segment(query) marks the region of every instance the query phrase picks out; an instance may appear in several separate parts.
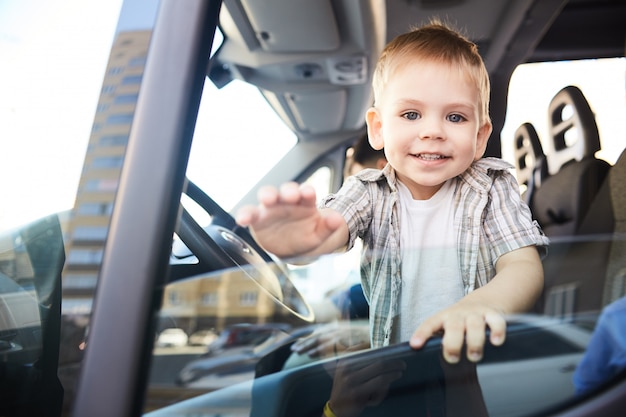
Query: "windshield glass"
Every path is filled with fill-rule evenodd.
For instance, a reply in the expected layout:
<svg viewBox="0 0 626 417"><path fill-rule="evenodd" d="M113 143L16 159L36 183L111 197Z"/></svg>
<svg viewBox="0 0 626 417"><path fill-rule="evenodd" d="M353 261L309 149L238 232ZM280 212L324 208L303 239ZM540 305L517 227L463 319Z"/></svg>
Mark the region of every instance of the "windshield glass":
<svg viewBox="0 0 626 417"><path fill-rule="evenodd" d="M284 325L275 336L256 339L244 345L219 350L186 346L155 351L157 363L164 366L176 351L185 364L181 371L167 376L155 367L155 382L175 384L190 396L225 388L242 381L254 381L253 385L237 386L241 395L253 402L255 389L263 389L266 374L300 369L303 365L320 364L320 372L329 373L329 363L337 364L337 357L370 350L369 306L361 286L360 258L363 248L360 238L347 254L323 256L313 262L289 258L288 277L313 312L314 321L310 323L297 318L281 305L281 299L269 296L266 290L259 291L259 283L240 271L232 270L173 284L167 287L160 318L161 326L178 326L190 333L206 327L227 333L234 323ZM579 388L573 375L583 358L601 309L600 303L581 312L578 303L587 301L578 298L578 284L561 283L558 271L567 265L568 270L584 268L570 257L578 248L572 249L570 240L554 238L549 250L564 256L567 260L556 258L557 268L545 263L547 294L527 313L510 319L506 351L486 345L484 359L466 375L481 391L480 400L492 416L529 415L572 400ZM621 85L626 71L624 59L521 65L511 80L509 113L502 135L503 158L514 164L513 138L516 127L525 121L535 123L547 154L554 151L550 144L550 122L547 109L556 93L568 84L579 85L595 113L601 140L598 156L613 165L623 148L623 141L615 140L615 121L625 105L617 93L606 96L598 93L607 90L606 83ZM612 238L608 236L584 242L584 251L609 245ZM605 260L586 256L584 270L604 270ZM526 92L531 85L542 92L529 104ZM601 79L585 77L593 69L607 75ZM399 348L410 350L404 340L395 339L391 344ZM240 135L241 143L255 143L255 136ZM578 74L578 78L565 80L554 74ZM418 366L428 368L426 351ZM183 305L192 307L188 314L178 313ZM210 148L211 138L196 137ZM211 395L203 397L206 404L212 404ZM296 391L305 387L294 381ZM371 257L383 256L377 252L371 252ZM432 368L433 376L442 370ZM388 366L397 366L393 359Z"/></svg>
<svg viewBox="0 0 626 417"><path fill-rule="evenodd" d="M205 85L197 122L188 169L188 177L212 196L228 212L242 197L255 184L295 145L296 137L279 118L256 87L236 80L219 90L208 78Z"/></svg>
<svg viewBox="0 0 626 417"><path fill-rule="evenodd" d="M447 255L415 266L433 284L449 270L457 292L443 302L410 285L380 289L393 279L407 279L381 267L389 256L361 235L347 253L280 260L257 244L250 230L236 225L232 216L241 205L256 202L255 187L292 181L314 185L318 199L338 190L347 179L347 168L364 164L350 158L359 139L367 138L361 110L367 109L367 93L356 89L376 55L370 30L386 36L378 11L403 2L309 1L315 11L307 31L284 18L300 14L298 22L309 21L304 2L283 1L269 13L264 2L241 0L225 2L233 14L220 20L225 31L233 23L235 54L223 60L268 90L235 79L218 88L206 77L186 173L189 179L182 203L200 223L194 225L178 208L178 197L149 187L173 160L169 151L157 165L152 159L178 135L132 135L136 109L144 84L159 1L0 0L0 249L0 416L71 416L79 390L95 381L131 386L133 408L150 417L192 416L321 416L336 386L357 394L366 385L375 389L355 402L369 416L436 415L446 398L485 409L475 414L456 409L458 415L527 416L544 414L583 402L624 379L626 297L624 133L626 57L519 65L510 80L507 117L500 136L503 159L511 163L509 182L518 202L516 188L551 244L542 259L545 286L532 305L507 317L506 343L499 347L487 342L482 360L450 369L444 362L441 331L417 351L407 344L415 323L397 317L427 305L423 316L465 295L457 255L465 248L434 225L427 237L436 236L438 247L421 250L403 242L397 246L423 256ZM119 187L136 165L127 161L143 161L140 188ZM98 362L98 354L116 354L92 372L83 372L84 358ZM212 209L188 196L191 181L206 195ZM370 312L392 297L397 295L398 311ZM339 84L326 83L328 69L352 75ZM95 304L113 324L104 327L91 316ZM170 227L160 238L133 245L127 237L152 236ZM477 266L493 275L498 262L491 258ZM176 73L182 62L165 58L160 64ZM338 30L321 34L319 22L336 22ZM160 176L165 184L182 178L184 160L174 176ZM175 9L214 2L166 2ZM145 152L128 153L129 144L145 143ZM481 241L474 247L487 258L491 249ZM343 378L364 369L358 384ZM307 36L293 41L303 50L289 50L293 34ZM165 115L173 107L167 97L161 97ZM117 267L138 266L135 273L120 273ZM161 122L146 116L142 122L161 128ZM286 29L274 44L273 27ZM151 314L126 313L138 305ZM105 378L116 367L122 377ZM155 213L167 207L169 220ZM134 223L118 225L130 213ZM536 154L519 154L535 145ZM427 227L434 216L422 216ZM278 115L272 105L283 103ZM415 411L416 404L432 407Z"/></svg>

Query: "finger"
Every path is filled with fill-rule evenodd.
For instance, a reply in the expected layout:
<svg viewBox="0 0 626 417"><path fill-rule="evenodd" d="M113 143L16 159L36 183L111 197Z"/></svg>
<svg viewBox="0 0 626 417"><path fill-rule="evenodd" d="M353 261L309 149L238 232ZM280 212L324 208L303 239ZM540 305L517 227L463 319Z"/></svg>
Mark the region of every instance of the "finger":
<svg viewBox="0 0 626 417"><path fill-rule="evenodd" d="M236 221L240 226L246 227L254 223L258 218L258 209L253 206L245 206L238 210L236 217Z"/></svg>
<svg viewBox="0 0 626 417"><path fill-rule="evenodd" d="M370 347L370 343L368 342L362 342L352 345L345 349L346 352L354 352L367 349Z"/></svg>
<svg viewBox="0 0 626 417"><path fill-rule="evenodd" d="M301 354L315 348L318 343L317 337L308 337L306 338L300 339L291 346L291 350L296 353Z"/></svg>
<svg viewBox="0 0 626 417"><path fill-rule="evenodd" d="M401 378L406 368L406 363L399 361L387 362L387 366L384 372L377 373L377 374L361 385L363 391L361 395L365 396L366 404L369 406L374 406L379 404L386 398L390 385L395 381Z"/></svg>
<svg viewBox="0 0 626 417"><path fill-rule="evenodd" d="M418 349L422 347L431 336L443 329L443 322L436 316L428 319L423 322L413 334L409 342L410 346L414 349Z"/></svg>
<svg viewBox="0 0 626 417"><path fill-rule="evenodd" d="M485 342L485 332L486 328L485 319L480 315L469 315L466 320L466 331L465 338L467 350L466 354L469 361L473 362L477 362L481 360L483 356L483 350Z"/></svg>
<svg viewBox="0 0 626 417"><path fill-rule="evenodd" d="M406 368L406 362L398 360L392 360L365 364L360 360L355 363L345 363L342 371L344 375L349 375L351 382L367 391L373 392L377 385L374 381L382 382L394 380L399 378L398 373L400 377Z"/></svg>
<svg viewBox="0 0 626 417"><path fill-rule="evenodd" d="M322 210L321 212L324 219L326 228L331 231L338 229L345 221L342 215L334 210Z"/></svg>
<svg viewBox="0 0 626 417"><path fill-rule="evenodd" d="M465 337L465 322L462 318L449 318L444 325L444 335L442 341L442 347L444 359L449 363L455 364L459 362Z"/></svg>
<svg viewBox="0 0 626 417"><path fill-rule="evenodd" d="M318 342L314 349L311 349L307 354L312 357L316 357L322 355L336 354L341 351L345 350L345 346L340 345L337 340L333 339L328 340L318 340Z"/></svg>
<svg viewBox="0 0 626 417"><path fill-rule="evenodd" d="M314 187L309 184L304 183L300 187L300 197L302 201L303 204L311 204L315 205L317 201L316 192Z"/></svg>
<svg viewBox="0 0 626 417"><path fill-rule="evenodd" d="M506 321L504 317L498 314L492 313L494 314L487 314L485 317L486 323L490 330L490 342L495 346L499 346L503 344L505 340L506 336Z"/></svg>
<svg viewBox="0 0 626 417"><path fill-rule="evenodd" d="M279 189L279 194L278 199L280 203L291 204L298 204L301 202L302 196L299 184L295 182L289 182L281 185Z"/></svg>
<svg viewBox="0 0 626 417"><path fill-rule="evenodd" d="M260 203L265 206L271 206L275 205L278 201L279 197L278 191L275 187L269 186L262 186L257 193L257 197Z"/></svg>

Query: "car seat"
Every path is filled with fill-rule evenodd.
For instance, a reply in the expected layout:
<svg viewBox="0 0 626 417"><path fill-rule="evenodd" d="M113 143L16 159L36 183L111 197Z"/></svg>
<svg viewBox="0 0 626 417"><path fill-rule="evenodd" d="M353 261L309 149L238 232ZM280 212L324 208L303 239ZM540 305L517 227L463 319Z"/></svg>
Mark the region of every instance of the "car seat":
<svg viewBox="0 0 626 417"><path fill-rule="evenodd" d="M611 169L581 222L576 235L566 240L557 240L551 243L548 254L544 261L545 293L538 305L536 312L554 316L566 317L583 312L597 312L604 306L626 294L626 149Z"/></svg>
<svg viewBox="0 0 626 417"><path fill-rule="evenodd" d="M595 153L600 149L599 135L593 112L580 89L574 86L567 86L557 93L549 105L549 137L546 155L549 174L534 191L532 206L533 215L540 224L548 237L574 235L607 174L610 164L595 157Z"/></svg>
<svg viewBox="0 0 626 417"><path fill-rule="evenodd" d="M522 195L523 200L528 204L532 212L533 199L535 190L539 187L548 174L548 170L547 161L537 131L531 123L526 122L519 126L515 132L514 137L514 159L516 171L517 182L523 188Z"/></svg>

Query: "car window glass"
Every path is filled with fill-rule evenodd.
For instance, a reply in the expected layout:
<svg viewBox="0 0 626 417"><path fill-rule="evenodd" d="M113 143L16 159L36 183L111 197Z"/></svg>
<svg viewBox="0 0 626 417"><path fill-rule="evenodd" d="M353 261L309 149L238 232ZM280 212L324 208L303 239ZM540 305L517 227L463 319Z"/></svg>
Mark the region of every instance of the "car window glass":
<svg viewBox="0 0 626 417"><path fill-rule="evenodd" d="M598 127L601 144L601 149L595 156L614 164L624 147L624 141L621 132L620 121L626 112L626 103L624 99L624 75L626 71L626 58L604 59L543 63L534 63L521 65L516 69L511 78L506 121L501 134L503 159L513 162L513 139L515 130L524 122L532 122L544 144L548 139L548 105L555 94L562 88L568 85L574 85L580 88L593 110Z"/></svg>
<svg viewBox="0 0 626 417"><path fill-rule="evenodd" d="M159 2L116 1L86 6L78 1L28 0L0 5L0 121L0 173L3 196L0 215L0 415L14 415L13 405L22 401L20 415L71 414L83 357L89 342L91 312L122 165L147 60L150 35ZM154 287L145 300L161 299L156 321L144 411L163 410L163 415L261 415L273 406L293 416L306 406L324 404L330 392L332 377L344 356L363 358L358 367L385 364L388 359L405 359L410 367L394 391L418 396L420 401L391 399L366 415L400 415L417 404L440 399L441 382L448 376L441 364L439 336L424 350L414 353L403 343L371 350L368 305L360 288L361 239L348 253L284 265L294 286L315 313L315 321L308 322L280 304L289 294L279 287L265 288L253 270L234 267L196 274L198 260L175 238L170 270L182 271L168 285ZM488 347L482 362L453 376L455 381L468 381L492 417L542 415L602 391L613 378L624 380L624 328L626 276L624 264L624 220L609 216L623 213L623 170L614 170L624 150L623 117L626 112L625 90L626 58L522 64L511 78L507 117L501 136L504 160L515 162L513 149L515 130L524 123L532 123L547 153L551 152L548 105L558 91L571 86L581 89L593 112L601 145L595 156L610 165L609 173L582 224L588 234L551 236L551 223L568 222L572 210L549 205L536 217L553 242L545 262L546 288L541 300L526 314L510 318L510 336L503 348ZM207 77L186 175L229 212L268 174L281 181L312 172L307 180L321 197L337 186L337 159L327 158L310 137L298 138L272 110L261 89L236 80L218 88ZM211 217L184 195L181 202L203 226L211 224ZM577 179L560 182L550 196L573 196L568 187L585 184ZM270 47L271 32L253 32L260 22L253 21L248 41L258 35L263 47ZM559 138L565 148L576 145L581 133L573 129ZM568 121L575 113L571 106L564 106L555 117ZM229 3L255 9L253 2L243 0ZM553 255L564 258L556 267L549 262ZM122 350L126 344L112 332L111 336ZM312 349L312 340L332 343ZM597 371L608 359L613 369ZM611 195L610 182L619 183ZM219 33L213 50L220 47ZM164 408L181 403L177 410Z"/></svg>
<svg viewBox="0 0 626 417"><path fill-rule="evenodd" d="M167 287L160 319L160 326L179 327L189 334L204 328L213 328L221 336L211 345L162 348L155 352L156 363L163 364L174 357L178 358L176 370L167 375L155 369L161 383L190 395L222 389L235 383L254 379L255 373L287 371L322 360L327 356L311 358L293 353L292 346L310 334L341 335L352 343L369 339L367 316L345 321L343 314L350 311L350 289L360 283L359 259L361 252L361 242L357 241L354 249L343 255L325 256L305 266L288 265L292 281L316 312L316 323L312 325L292 321L282 314L276 300L266 297L252 280L234 270L173 284ZM554 310L540 310L539 314L512 318L509 349L488 348L484 360L475 368L472 380L481 387L482 397L490 415L499 416L511 415L525 416L572 401L576 395L574 373L584 356L600 311L599 308L583 315L553 316ZM512 160L510 147L511 127L523 119L536 124L541 132L547 116L546 108L549 101L520 105L519 92L550 79L540 76L539 64L530 64L517 71L512 82L509 115L502 137L505 159ZM597 117L602 136L602 151L609 162L614 163L618 152L623 143L607 138L614 134L611 116ZM603 73L622 72L614 78L623 85L624 59L602 62L577 62L573 65L599 65ZM322 196L327 192L328 168L323 166L308 179ZM278 331L259 330L235 332L236 325L257 325L288 326ZM550 87L554 93L564 87L563 80L556 80ZM602 102L591 93L588 97L592 108ZM227 360L232 373L223 373L219 364ZM609 111L624 111L619 101ZM586 89L585 93L594 86L570 80ZM184 293L180 298L168 296L172 291ZM544 111L533 113L533 107L543 107ZM279 366L275 363L280 351L282 356ZM180 305L173 300L183 300Z"/></svg>
<svg viewBox="0 0 626 417"><path fill-rule="evenodd" d="M319 168L304 181L303 182L311 185L315 190L317 196L324 196L328 194L331 190L331 168L328 166L323 166Z"/></svg>
<svg viewBox="0 0 626 417"><path fill-rule="evenodd" d="M211 195L228 212L254 184L276 164L295 143L295 136L278 117L256 87L236 80L218 90L208 78L205 85L195 130L187 174L189 178Z"/></svg>

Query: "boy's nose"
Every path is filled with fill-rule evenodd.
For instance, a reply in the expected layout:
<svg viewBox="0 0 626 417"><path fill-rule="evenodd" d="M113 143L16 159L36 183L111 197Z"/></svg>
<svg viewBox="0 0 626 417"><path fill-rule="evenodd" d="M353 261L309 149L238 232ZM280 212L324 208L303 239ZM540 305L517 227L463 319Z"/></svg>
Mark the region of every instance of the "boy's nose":
<svg viewBox="0 0 626 417"><path fill-rule="evenodd" d="M423 118L420 123L419 138L423 140L428 139L443 139L444 137L443 127L441 121L434 117L432 118Z"/></svg>

